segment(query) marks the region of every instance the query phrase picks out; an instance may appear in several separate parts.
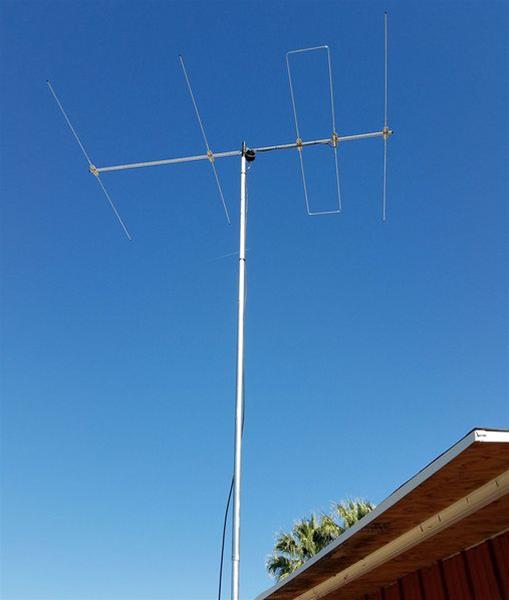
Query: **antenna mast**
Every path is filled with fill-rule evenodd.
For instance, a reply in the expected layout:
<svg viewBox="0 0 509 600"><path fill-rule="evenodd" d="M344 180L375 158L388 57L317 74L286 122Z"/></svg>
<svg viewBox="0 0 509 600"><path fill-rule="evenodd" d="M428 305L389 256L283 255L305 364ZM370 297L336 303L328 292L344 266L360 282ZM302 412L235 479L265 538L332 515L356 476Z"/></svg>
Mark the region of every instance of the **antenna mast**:
<svg viewBox="0 0 509 600"><path fill-rule="evenodd" d="M342 209L341 200L338 155L338 146L344 142L378 138L382 138L384 146L383 159L382 222L386 220L387 174L387 142L393 132L388 125L388 17L386 12L384 18L384 121L382 130L350 135L338 135L336 129L331 58L329 46L322 46L294 50L287 53L286 58L291 98L297 138L295 142L254 148L249 148L244 141L240 149L213 153L210 147L182 55L178 55L206 149L206 154L100 167L94 165L76 132L50 82L47 85L79 146L88 164L89 170L96 178L127 238L132 239L128 230L100 177L104 173L197 161L209 161L227 220L230 224L230 215L224 196L215 164L216 159L240 157L240 221L239 244L238 289L238 318L237 331L236 394L234 450L233 528L232 535L232 579L231 596L232 600L239 600L240 530L242 438L244 403L244 337L247 217L247 164L255 160L256 155L275 151L296 149L298 153L307 213L311 216L340 213ZM303 141L300 134L290 61L290 57L307 52L326 51L330 90L329 90L332 120L332 134L327 138ZM304 149L322 145L333 149L337 195L337 206L330 210L315 211L311 209L304 168L303 153Z"/></svg>
<svg viewBox="0 0 509 600"><path fill-rule="evenodd" d="M237 362L235 424L234 463L233 519L232 548L232 599L237 600L239 592L240 535L240 507L241 473L242 432L244 401L244 349L245 293L246 252L247 217L246 201L247 149L244 141L242 145L240 186L240 224L239 247L238 298ZM250 154L250 160L254 160L254 154Z"/></svg>

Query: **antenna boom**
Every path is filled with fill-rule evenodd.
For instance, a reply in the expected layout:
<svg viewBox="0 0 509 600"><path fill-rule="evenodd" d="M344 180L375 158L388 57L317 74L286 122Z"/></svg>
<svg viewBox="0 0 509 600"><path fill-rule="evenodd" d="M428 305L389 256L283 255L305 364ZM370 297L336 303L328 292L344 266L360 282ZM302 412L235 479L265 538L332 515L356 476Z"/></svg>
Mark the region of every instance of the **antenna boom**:
<svg viewBox="0 0 509 600"><path fill-rule="evenodd" d="M164 159L144 162L130 163L96 168L98 173L127 170L140 168L173 164L178 164L203 160L209 160L209 156L205 154L193 156ZM384 131L378 131L369 133L340 136L336 137L338 142L356 141L366 139L384 137ZM297 149L300 145L295 142L291 143L251 148L256 153L264 153L279 150ZM317 145L331 145L333 141L329 138L315 140L304 141L300 144L303 148ZM233 157L238 157L242 155L242 150L223 151L214 154L214 159Z"/></svg>

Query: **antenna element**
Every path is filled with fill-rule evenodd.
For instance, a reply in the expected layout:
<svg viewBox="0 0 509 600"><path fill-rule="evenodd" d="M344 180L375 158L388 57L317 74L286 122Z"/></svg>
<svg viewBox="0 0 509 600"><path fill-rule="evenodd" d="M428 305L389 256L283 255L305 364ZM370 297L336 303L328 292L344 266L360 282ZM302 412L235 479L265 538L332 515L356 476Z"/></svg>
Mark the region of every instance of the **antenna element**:
<svg viewBox="0 0 509 600"><path fill-rule="evenodd" d="M132 242L132 238L128 230L117 209L103 183L99 176L99 172L93 164L80 139L65 111L50 81L47 79L47 84L67 124L78 144L83 154L89 165L89 171L95 176L113 211L127 238Z"/></svg>
<svg viewBox="0 0 509 600"><path fill-rule="evenodd" d="M384 146L383 153L383 187L382 210L382 222L386 222L387 202L387 160L388 150L387 145L388 139L394 132L388 128L388 14L386 11L384 14L384 116L383 139Z"/></svg>
<svg viewBox="0 0 509 600"><path fill-rule="evenodd" d="M215 164L215 157L210 148L203 124L197 105L182 55L179 55L179 59L191 98L195 111L196 115L206 147L208 157L211 165L218 190L223 206L228 224L231 224L230 214L225 200Z"/></svg>

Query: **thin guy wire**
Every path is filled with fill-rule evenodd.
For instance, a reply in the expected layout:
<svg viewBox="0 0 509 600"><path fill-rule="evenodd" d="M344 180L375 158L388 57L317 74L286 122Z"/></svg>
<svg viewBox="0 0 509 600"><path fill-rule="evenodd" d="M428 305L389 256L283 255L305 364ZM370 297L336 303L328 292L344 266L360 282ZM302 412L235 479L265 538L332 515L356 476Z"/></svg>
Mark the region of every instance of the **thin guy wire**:
<svg viewBox="0 0 509 600"><path fill-rule="evenodd" d="M90 166L92 166L92 162L81 141L70 121L64 109L49 80L47 80L47 84L58 106L72 133L80 147L86 159Z"/></svg>
<svg viewBox="0 0 509 600"><path fill-rule="evenodd" d="M132 238L125 224L116 208L116 207L111 198L98 174L96 176L97 180L105 195L124 232L129 240L132 241Z"/></svg>
<svg viewBox="0 0 509 600"><path fill-rule="evenodd" d="M240 252L236 251L234 252L233 252L221 255L218 256L204 261L206 263L218 261L227 258L238 255L239 253Z"/></svg>
<svg viewBox="0 0 509 600"><path fill-rule="evenodd" d="M198 120L201 131L206 147L208 154L212 154L204 128L203 124L197 105L185 65L182 55L179 55L179 59L184 75L188 89L194 108L196 116ZM212 156L212 160L210 161L221 199L228 223L231 224L231 221L229 212L218 177L217 171L213 162L213 154Z"/></svg>

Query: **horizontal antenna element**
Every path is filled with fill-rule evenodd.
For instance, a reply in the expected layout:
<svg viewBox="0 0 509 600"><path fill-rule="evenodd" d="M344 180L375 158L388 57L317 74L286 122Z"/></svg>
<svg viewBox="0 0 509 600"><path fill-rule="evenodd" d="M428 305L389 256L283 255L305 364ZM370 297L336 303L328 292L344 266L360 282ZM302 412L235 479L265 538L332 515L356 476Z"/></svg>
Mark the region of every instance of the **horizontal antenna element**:
<svg viewBox="0 0 509 600"><path fill-rule="evenodd" d="M105 187L99 176L99 173L93 164L81 141L61 103L50 81L47 79L47 84L51 93L53 96L67 124L78 144L83 154L89 165L89 171L96 176L99 185L106 197L110 206L112 209L127 238L131 241L132 238L128 230L117 209Z"/></svg>

